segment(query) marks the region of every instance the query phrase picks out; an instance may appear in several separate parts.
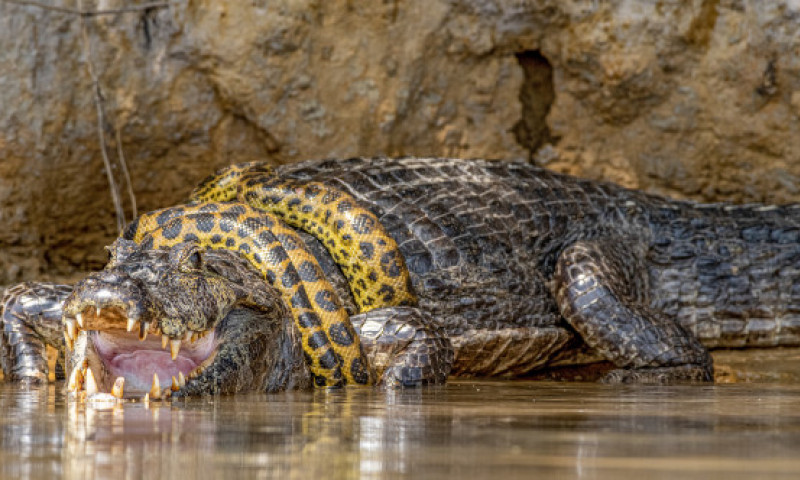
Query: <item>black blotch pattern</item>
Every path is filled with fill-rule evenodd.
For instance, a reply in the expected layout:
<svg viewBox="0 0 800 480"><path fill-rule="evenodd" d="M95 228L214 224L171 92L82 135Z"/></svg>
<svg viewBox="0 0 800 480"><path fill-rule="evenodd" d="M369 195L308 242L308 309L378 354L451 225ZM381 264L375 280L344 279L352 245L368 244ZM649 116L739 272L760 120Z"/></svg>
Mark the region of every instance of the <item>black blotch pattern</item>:
<svg viewBox="0 0 800 480"><path fill-rule="evenodd" d="M346 200L341 201L337 206L337 211L340 213L345 213L351 210L353 207L352 203Z"/></svg>
<svg viewBox="0 0 800 480"><path fill-rule="evenodd" d="M300 282L300 279L296 270L291 266L284 271L281 280L282 285L287 288L292 288Z"/></svg>
<svg viewBox="0 0 800 480"><path fill-rule="evenodd" d="M300 248L300 246L295 238L291 235L283 233L281 233L276 236L286 251L294 250Z"/></svg>
<svg viewBox="0 0 800 480"><path fill-rule="evenodd" d="M352 360L350 367L350 371L351 375L356 383L360 385L366 385L369 381L369 377L368 372L365 366L360 357L357 357Z"/></svg>
<svg viewBox="0 0 800 480"><path fill-rule="evenodd" d="M360 242L359 246L361 250L363 258L367 260L371 260L374 254L374 246L369 242Z"/></svg>
<svg viewBox="0 0 800 480"><path fill-rule="evenodd" d="M200 239L196 234L192 233L188 233L183 237L183 241L186 242L200 243Z"/></svg>
<svg viewBox="0 0 800 480"><path fill-rule="evenodd" d="M303 328L310 328L314 327L321 326L321 320L319 316L314 312L304 312L298 315L298 321L299 325Z"/></svg>
<svg viewBox="0 0 800 480"><path fill-rule="evenodd" d="M182 208L172 208L162 212L156 217L156 221L159 226L163 226L165 224L171 219L177 216L184 211Z"/></svg>
<svg viewBox="0 0 800 480"><path fill-rule="evenodd" d="M280 264L288 259L288 255L285 250L281 245L273 246L269 251L268 260L271 264Z"/></svg>
<svg viewBox="0 0 800 480"><path fill-rule="evenodd" d="M134 237L139 227L140 222L142 217L138 217L128 225L123 233L122 237L129 240L133 240Z"/></svg>
<svg viewBox="0 0 800 480"><path fill-rule="evenodd" d="M301 279L306 282L316 282L321 280L318 270L316 265L310 261L304 261L300 266L298 270Z"/></svg>
<svg viewBox="0 0 800 480"><path fill-rule="evenodd" d="M383 296L383 302L390 302L394 300L395 293L395 289L389 285L383 284L378 291L378 294Z"/></svg>
<svg viewBox="0 0 800 480"><path fill-rule="evenodd" d="M301 285L290 299L290 303L292 308L313 309L308 298L305 288Z"/></svg>
<svg viewBox="0 0 800 480"><path fill-rule="evenodd" d="M223 238L220 234L213 234L210 239L211 243L217 244L222 242Z"/></svg>
<svg viewBox="0 0 800 480"><path fill-rule="evenodd" d="M183 221L181 218L177 218L172 221L168 223L162 231L162 237L169 239L173 239L177 238L181 231L183 226Z"/></svg>
<svg viewBox="0 0 800 480"><path fill-rule="evenodd" d="M219 206L215 203L209 203L200 207L199 211L202 213L215 212L219 211Z"/></svg>
<svg viewBox="0 0 800 480"><path fill-rule="evenodd" d="M273 286L276 280L276 274L273 270L269 269L266 272L266 277L268 282Z"/></svg>
<svg viewBox="0 0 800 480"><path fill-rule="evenodd" d="M227 238L226 243L226 247L231 248L233 248L234 247L236 243L234 239L232 238Z"/></svg>
<svg viewBox="0 0 800 480"><path fill-rule="evenodd" d="M315 185L308 185L305 190L305 197L310 200L318 196L321 190L320 190L319 186Z"/></svg>
<svg viewBox="0 0 800 480"><path fill-rule="evenodd" d="M232 215L237 217L242 214L246 213L247 209L242 205L234 205L229 208L226 211L223 215Z"/></svg>
<svg viewBox="0 0 800 480"><path fill-rule="evenodd" d="M236 222L235 218L231 218L224 213L219 222L219 227L222 231L227 233L232 231L235 228Z"/></svg>
<svg viewBox="0 0 800 480"><path fill-rule="evenodd" d="M245 253L249 253L251 252L251 248L249 244L245 243L239 245L238 250L241 252Z"/></svg>
<svg viewBox="0 0 800 480"><path fill-rule="evenodd" d="M199 231L204 232L209 232L213 230L215 226L215 218L213 214L207 213L200 213L195 216L196 227Z"/></svg>
<svg viewBox="0 0 800 480"><path fill-rule="evenodd" d="M321 348L328 344L328 340L323 331L318 331L313 334L309 336L307 341L308 345L312 350L316 350ZM330 366L325 368L331 368Z"/></svg>
<svg viewBox="0 0 800 480"><path fill-rule="evenodd" d="M332 341L338 345L343 346L349 346L353 344L354 338L348 330L344 325L340 323L332 324L328 331Z"/></svg>
<svg viewBox="0 0 800 480"><path fill-rule="evenodd" d="M351 226L353 230L360 234L368 234L372 233L375 227L375 220L369 215L365 213L360 214L352 221Z"/></svg>
<svg viewBox="0 0 800 480"><path fill-rule="evenodd" d="M326 353L319 357L320 365L324 368L329 369L333 369L337 367L337 358L332 350L328 349Z"/></svg>
<svg viewBox="0 0 800 480"><path fill-rule="evenodd" d="M315 301L320 308L326 311L331 312L336 312L339 308L336 299L335 294L328 290L321 290L316 293L315 297Z"/></svg>
<svg viewBox="0 0 800 480"><path fill-rule="evenodd" d="M141 248L144 250L152 250L154 245L154 238L150 236L146 238L141 242Z"/></svg>
<svg viewBox="0 0 800 480"><path fill-rule="evenodd" d="M271 232L267 231L263 231L258 235L258 239L263 245L269 244L275 241L275 237Z"/></svg>
<svg viewBox="0 0 800 480"><path fill-rule="evenodd" d="M322 202L325 204L329 204L335 201L341 197L340 193L334 190L332 190L325 193L322 198Z"/></svg>
<svg viewBox="0 0 800 480"><path fill-rule="evenodd" d="M388 277L395 278L400 276L401 272L400 263L398 259L398 253L395 249L391 251L387 252L382 256L380 260L382 270Z"/></svg>

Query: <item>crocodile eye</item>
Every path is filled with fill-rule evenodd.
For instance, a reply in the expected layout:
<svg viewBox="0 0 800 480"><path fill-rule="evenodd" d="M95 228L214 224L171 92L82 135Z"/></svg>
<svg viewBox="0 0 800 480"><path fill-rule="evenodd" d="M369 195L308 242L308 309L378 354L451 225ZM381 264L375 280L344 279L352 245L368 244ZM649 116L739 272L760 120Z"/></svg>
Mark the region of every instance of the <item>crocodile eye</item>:
<svg viewBox="0 0 800 480"><path fill-rule="evenodd" d="M108 255L108 259L106 267L112 267L124 262L138 247L135 243L123 238L119 238L111 245L104 247Z"/></svg>
<svg viewBox="0 0 800 480"><path fill-rule="evenodd" d="M203 252L196 244L188 243L183 243L173 247L169 254L169 262L181 271L188 272L202 269L204 267Z"/></svg>
<svg viewBox="0 0 800 480"><path fill-rule="evenodd" d="M202 268L203 264L202 257L199 251L195 250L186 258L186 264L190 269L198 270Z"/></svg>

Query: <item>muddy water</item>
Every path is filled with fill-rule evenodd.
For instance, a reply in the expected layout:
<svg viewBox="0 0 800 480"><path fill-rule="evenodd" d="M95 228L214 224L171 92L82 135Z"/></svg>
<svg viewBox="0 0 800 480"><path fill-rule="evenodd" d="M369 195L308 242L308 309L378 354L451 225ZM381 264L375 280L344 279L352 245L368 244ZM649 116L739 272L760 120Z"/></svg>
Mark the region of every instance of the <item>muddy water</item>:
<svg viewBox="0 0 800 480"><path fill-rule="evenodd" d="M799 478L800 468L800 386L784 384L746 384L657 387L521 381L460 381L441 388L391 392L361 389L208 398L162 404L129 403L115 409L96 410L67 401L56 385L30 390L0 382L0 477L5 478L248 478L617 478L726 478Z"/></svg>

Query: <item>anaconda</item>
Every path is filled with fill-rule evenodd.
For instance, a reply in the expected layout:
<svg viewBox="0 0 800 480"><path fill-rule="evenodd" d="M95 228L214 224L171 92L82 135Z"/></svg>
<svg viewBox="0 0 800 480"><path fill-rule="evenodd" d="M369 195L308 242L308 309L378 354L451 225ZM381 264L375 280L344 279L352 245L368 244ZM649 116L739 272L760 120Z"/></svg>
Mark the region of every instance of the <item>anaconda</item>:
<svg viewBox="0 0 800 480"><path fill-rule="evenodd" d="M392 385L442 383L448 375L513 376L558 366L602 362L610 367L602 379L611 382L710 381L714 370L707 349L800 345L800 206L700 204L663 198L609 184L568 177L525 163L437 158L357 158L306 162L272 169L256 163L232 167L203 182L190 203L142 216L115 244L109 266L72 287L31 283L9 289L4 300L3 359L7 378L37 380L47 373L40 354L44 343L64 348L57 334L62 312L68 340L67 373L90 367L106 391L119 373L133 389L146 390L154 370L165 389L173 376L189 378L175 385L176 394L270 390L315 384L361 383L345 370L341 378L334 372L358 357L379 382ZM304 257L287 261L278 251L271 267L259 268L253 252L282 245L289 225L298 231ZM243 208L258 226L241 234L223 211ZM320 301L292 300L300 281L323 285ZM363 347L332 349L334 336L352 328ZM329 323L304 321L327 309L339 316ZM158 340L136 339L158 333L173 352L161 351ZM258 244L260 229L272 233ZM139 326L139 332L126 333L129 325Z"/></svg>

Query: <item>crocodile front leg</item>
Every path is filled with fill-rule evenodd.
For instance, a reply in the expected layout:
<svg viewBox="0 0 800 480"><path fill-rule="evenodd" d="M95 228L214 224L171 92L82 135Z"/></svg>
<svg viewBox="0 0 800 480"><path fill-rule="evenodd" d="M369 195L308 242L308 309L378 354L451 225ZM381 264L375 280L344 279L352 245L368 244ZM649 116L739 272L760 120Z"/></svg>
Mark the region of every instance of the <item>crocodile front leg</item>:
<svg viewBox="0 0 800 480"><path fill-rule="evenodd" d="M646 273L641 254L626 241L615 238L579 241L566 248L559 257L554 278L555 294L564 318L594 350L620 368L609 373L603 380L609 382L668 383L678 381L711 381L713 377L712 360L707 351L693 335L685 330L676 322L648 306Z"/></svg>
<svg viewBox="0 0 800 480"><path fill-rule="evenodd" d="M66 298L72 290L72 286L49 283L22 283L8 288L3 294L0 339L0 362L6 379L11 381L46 382L48 377L48 367L45 352L45 346L50 345L58 349L62 356L64 351L64 339L62 323L62 306Z"/></svg>
<svg viewBox="0 0 800 480"><path fill-rule="evenodd" d="M411 387L434 384L444 384L450 372L454 356L452 344L441 327L437 327L430 315L414 307L397 306L381 308L352 316L350 319L360 338L371 365L374 367L382 385L393 387Z"/></svg>

